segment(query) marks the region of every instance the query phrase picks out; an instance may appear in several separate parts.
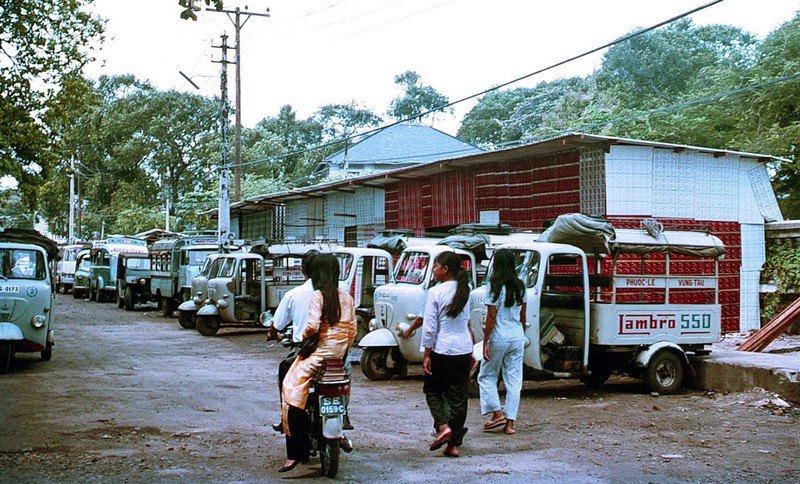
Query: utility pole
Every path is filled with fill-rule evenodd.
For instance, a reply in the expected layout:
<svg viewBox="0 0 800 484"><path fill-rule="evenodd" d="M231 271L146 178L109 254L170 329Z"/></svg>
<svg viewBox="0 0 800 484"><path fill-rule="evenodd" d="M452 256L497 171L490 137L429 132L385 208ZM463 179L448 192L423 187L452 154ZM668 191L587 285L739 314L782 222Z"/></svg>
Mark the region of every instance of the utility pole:
<svg viewBox="0 0 800 484"><path fill-rule="evenodd" d="M242 12L238 7L234 10L218 10L211 8L205 9L210 12L221 12L226 13L233 24L235 31L235 91L236 113L235 136L235 154L234 177L234 201L240 201L241 197L241 109L242 105L241 100L241 65L240 32L250 17L255 16L266 17L270 17L269 8L265 14L248 12Z"/></svg>
<svg viewBox="0 0 800 484"><path fill-rule="evenodd" d="M71 245L75 243L74 230L75 212L74 208L75 202L75 178L74 157L70 157L69 196L69 216L68 239L68 244Z"/></svg>
<svg viewBox="0 0 800 484"><path fill-rule="evenodd" d="M220 150L221 156L220 165L220 190L218 212L218 229L219 243L224 244L228 242L230 231L230 203L229 194L230 174L229 161L228 128L229 123L228 108L227 85L227 52L228 48L227 41L228 37L226 33L221 36L222 41L221 45L213 47L222 49L222 60L217 62L221 63L221 139Z"/></svg>

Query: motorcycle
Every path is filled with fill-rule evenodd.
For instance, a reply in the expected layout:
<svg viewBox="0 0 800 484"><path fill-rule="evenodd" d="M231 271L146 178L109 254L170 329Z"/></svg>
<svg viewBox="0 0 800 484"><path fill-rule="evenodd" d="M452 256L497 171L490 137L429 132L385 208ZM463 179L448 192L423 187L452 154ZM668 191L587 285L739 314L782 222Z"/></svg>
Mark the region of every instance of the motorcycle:
<svg viewBox="0 0 800 484"><path fill-rule="evenodd" d="M350 380L344 368L344 360L340 358L330 358L324 360L309 391L309 396L306 411L308 415L311 429L309 436L311 455L318 454L319 456L323 475L330 478L336 477L339 466L340 449L348 453L353 451L352 441L344 435L344 421L346 410L346 398L350 390Z"/></svg>

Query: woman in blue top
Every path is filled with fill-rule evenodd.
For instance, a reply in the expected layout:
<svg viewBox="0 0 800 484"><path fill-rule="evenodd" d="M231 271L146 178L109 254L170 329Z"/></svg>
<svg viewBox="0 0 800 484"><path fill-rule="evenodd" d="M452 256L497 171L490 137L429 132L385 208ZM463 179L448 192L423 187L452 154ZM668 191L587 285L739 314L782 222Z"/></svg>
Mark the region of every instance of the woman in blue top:
<svg viewBox="0 0 800 484"><path fill-rule="evenodd" d="M494 254L487 298L487 313L483 344L483 361L480 367L479 376L481 414L492 414L491 420L484 424L484 431L492 430L503 426L506 434L514 434L514 422L517 417L522 383L523 355L525 340L524 330L526 319L525 286L517 275L513 253L506 249L498 249ZM502 407L497 387L501 370L506 389L505 413Z"/></svg>
<svg viewBox="0 0 800 484"><path fill-rule="evenodd" d="M425 374L423 390L438 433L429 450L435 450L447 444L444 454L450 457L459 457L457 446L461 445L466 429L464 425L467 413L469 375L472 365L473 336L468 323L469 308L469 274L462 268L460 256L452 252L445 252L434 258L433 275L439 284L429 290L425 307L422 329L422 344L424 348L423 369Z"/></svg>

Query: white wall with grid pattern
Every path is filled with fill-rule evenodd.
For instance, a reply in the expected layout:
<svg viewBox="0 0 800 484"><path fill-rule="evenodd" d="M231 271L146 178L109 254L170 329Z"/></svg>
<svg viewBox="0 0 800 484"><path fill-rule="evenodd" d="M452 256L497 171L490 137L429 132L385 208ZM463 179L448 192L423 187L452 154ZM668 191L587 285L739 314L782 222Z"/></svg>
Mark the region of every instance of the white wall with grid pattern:
<svg viewBox="0 0 800 484"><path fill-rule="evenodd" d="M746 331L760 328L759 285L762 266L766 260L764 226L763 224L740 224L742 262L740 276L740 331Z"/></svg>
<svg viewBox="0 0 800 484"><path fill-rule="evenodd" d="M359 187L354 189L353 193L338 192L329 194L325 197L325 230L329 238L337 239L340 243L344 243L344 228L348 226L357 226L358 246L363 247L379 231L385 227L385 192L381 189Z"/></svg>

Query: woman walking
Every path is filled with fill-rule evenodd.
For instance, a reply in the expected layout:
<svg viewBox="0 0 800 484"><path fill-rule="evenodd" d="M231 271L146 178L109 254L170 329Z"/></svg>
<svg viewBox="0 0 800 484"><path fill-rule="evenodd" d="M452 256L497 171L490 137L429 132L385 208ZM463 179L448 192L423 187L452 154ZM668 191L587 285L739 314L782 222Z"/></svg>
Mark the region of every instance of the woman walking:
<svg viewBox="0 0 800 484"><path fill-rule="evenodd" d="M294 469L298 463L309 461L309 421L305 409L312 380L325 358L343 358L354 340L356 333L356 320L353 299L349 294L338 289L339 265L336 257L330 254L321 254L314 259L312 269L312 282L315 290L310 301L308 322L303 332L303 340L319 332L319 340L315 350L307 357L298 357L291 366L284 379L282 393L282 420L286 438L287 460L278 472L284 472Z"/></svg>
<svg viewBox="0 0 800 484"><path fill-rule="evenodd" d="M467 415L468 383L472 360L473 337L468 323L469 307L469 274L462 268L460 258L454 252L444 252L435 258L432 270L435 280L441 283L428 291L422 328L422 344L424 348L423 369L425 374L423 390L438 433L429 450L436 450L447 444L444 454L450 457L459 457L459 449L466 431L464 424Z"/></svg>
<svg viewBox="0 0 800 484"><path fill-rule="evenodd" d="M492 271L490 278L486 321L483 344L483 361L480 367L479 376L481 414L492 414L491 419L484 424L484 432L502 427L506 434L515 434L514 425L518 412L522 382L523 356L525 339L524 330L526 319L525 286L517 275L513 253L506 249L500 249L494 252ZM506 390L505 412L502 408L497 386L501 371Z"/></svg>

